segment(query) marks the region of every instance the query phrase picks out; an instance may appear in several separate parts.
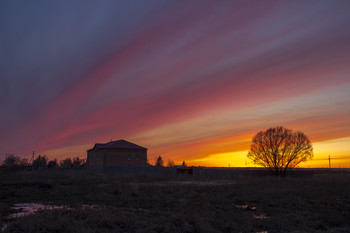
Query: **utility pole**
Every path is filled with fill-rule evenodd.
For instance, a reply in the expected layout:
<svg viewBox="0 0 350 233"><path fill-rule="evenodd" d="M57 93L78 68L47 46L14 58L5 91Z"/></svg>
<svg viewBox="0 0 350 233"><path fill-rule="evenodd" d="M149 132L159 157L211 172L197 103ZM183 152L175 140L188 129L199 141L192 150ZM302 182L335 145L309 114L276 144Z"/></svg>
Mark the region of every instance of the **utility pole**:
<svg viewBox="0 0 350 233"><path fill-rule="evenodd" d="M329 169L331 169L331 161L330 154L328 160L329 158Z"/></svg>
<svg viewBox="0 0 350 233"><path fill-rule="evenodd" d="M33 165L34 161L35 151L32 151L32 171L34 169Z"/></svg>

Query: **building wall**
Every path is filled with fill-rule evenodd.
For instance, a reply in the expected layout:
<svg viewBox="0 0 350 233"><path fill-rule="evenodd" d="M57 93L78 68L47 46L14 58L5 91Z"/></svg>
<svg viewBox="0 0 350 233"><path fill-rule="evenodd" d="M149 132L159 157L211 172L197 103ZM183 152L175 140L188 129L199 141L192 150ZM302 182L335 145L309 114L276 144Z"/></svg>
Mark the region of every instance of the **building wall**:
<svg viewBox="0 0 350 233"><path fill-rule="evenodd" d="M102 151L88 151L87 154L87 168L92 169L102 169L104 165L104 161L105 153Z"/></svg>
<svg viewBox="0 0 350 233"><path fill-rule="evenodd" d="M147 150L127 149L107 149L105 150L104 151L105 155L104 160L104 167L115 167L119 166L130 167L128 166L142 167L147 165Z"/></svg>

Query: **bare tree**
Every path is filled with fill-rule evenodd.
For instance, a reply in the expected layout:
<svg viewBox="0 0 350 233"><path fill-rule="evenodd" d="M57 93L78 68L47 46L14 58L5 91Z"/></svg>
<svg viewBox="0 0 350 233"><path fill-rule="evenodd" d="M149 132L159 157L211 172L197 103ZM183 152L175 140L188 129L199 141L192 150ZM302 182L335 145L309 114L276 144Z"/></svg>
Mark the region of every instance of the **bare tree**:
<svg viewBox="0 0 350 233"><path fill-rule="evenodd" d="M158 167L163 167L164 166L164 162L161 156L157 156L159 157L157 158L155 166Z"/></svg>
<svg viewBox="0 0 350 233"><path fill-rule="evenodd" d="M281 127L277 127L273 128L270 128L265 131L260 131L253 137L250 151L248 153L247 157L252 160L256 164L270 169L274 171L276 175L285 176L287 172L288 168L293 168L302 162L304 162L313 157L313 148L307 136L303 133L299 131L294 131Z"/></svg>
<svg viewBox="0 0 350 233"><path fill-rule="evenodd" d="M34 169L40 169L45 168L47 167L47 163L48 159L46 155L40 156L42 155L37 155L39 156L35 159L33 161L32 165Z"/></svg>
<svg viewBox="0 0 350 233"><path fill-rule="evenodd" d="M64 169L73 168L73 162L71 158L67 158L65 159L60 161L60 168L66 168Z"/></svg>
<svg viewBox="0 0 350 233"><path fill-rule="evenodd" d="M28 158L21 158L20 162L20 166L23 168L31 166L30 165L30 163Z"/></svg>
<svg viewBox="0 0 350 233"><path fill-rule="evenodd" d="M16 156L12 154L6 154L6 159L4 161L4 166L8 168L17 168L21 163L21 158L18 156Z"/></svg>
<svg viewBox="0 0 350 233"><path fill-rule="evenodd" d="M73 167L76 168L81 168L85 167L85 163L86 163L85 159L82 159L78 157L74 157L72 163L73 161Z"/></svg>
<svg viewBox="0 0 350 233"><path fill-rule="evenodd" d="M58 164L57 159L53 159L55 160L52 160L47 163L47 167L51 169L53 168L57 168L58 166Z"/></svg>

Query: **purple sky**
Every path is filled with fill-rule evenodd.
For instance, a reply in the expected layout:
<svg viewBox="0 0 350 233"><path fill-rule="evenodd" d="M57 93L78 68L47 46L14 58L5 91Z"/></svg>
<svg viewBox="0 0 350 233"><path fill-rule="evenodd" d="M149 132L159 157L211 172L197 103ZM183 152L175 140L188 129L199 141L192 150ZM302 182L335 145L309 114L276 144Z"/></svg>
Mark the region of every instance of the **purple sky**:
<svg viewBox="0 0 350 233"><path fill-rule="evenodd" d="M87 148L92 147L94 143L123 138L149 148L150 157L160 154L177 161L203 159L221 153L228 153L248 150L250 140L256 132L272 126L280 125L304 131L314 143L321 143L340 139L344 140L343 147L350 146L350 29L350 1L250 1L112 1L0 1L0 160L7 152L25 156L34 150L52 157L63 157L71 154L85 156ZM341 155L350 154L345 148Z"/></svg>

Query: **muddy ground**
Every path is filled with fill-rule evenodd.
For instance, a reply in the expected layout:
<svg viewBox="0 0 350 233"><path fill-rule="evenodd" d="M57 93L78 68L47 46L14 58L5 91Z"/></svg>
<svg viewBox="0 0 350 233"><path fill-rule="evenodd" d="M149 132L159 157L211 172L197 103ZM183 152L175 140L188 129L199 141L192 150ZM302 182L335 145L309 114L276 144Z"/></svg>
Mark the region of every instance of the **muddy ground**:
<svg viewBox="0 0 350 233"><path fill-rule="evenodd" d="M325 232L350 232L350 175L316 175L312 177L287 178L271 177L239 177L229 180L211 180L195 179L185 176L168 178L164 177L118 177L109 175L77 172L59 171L16 171L12 172L0 171L0 229L4 232ZM22 205L28 205L33 204L42 206L30 214L18 214L24 212L24 208L15 208ZM47 208L43 206L61 206L58 208Z"/></svg>

